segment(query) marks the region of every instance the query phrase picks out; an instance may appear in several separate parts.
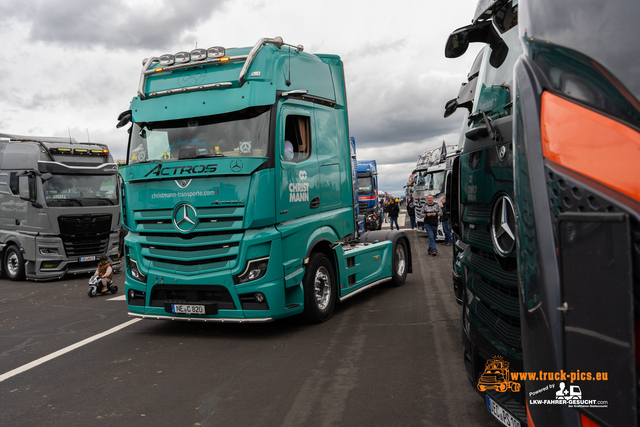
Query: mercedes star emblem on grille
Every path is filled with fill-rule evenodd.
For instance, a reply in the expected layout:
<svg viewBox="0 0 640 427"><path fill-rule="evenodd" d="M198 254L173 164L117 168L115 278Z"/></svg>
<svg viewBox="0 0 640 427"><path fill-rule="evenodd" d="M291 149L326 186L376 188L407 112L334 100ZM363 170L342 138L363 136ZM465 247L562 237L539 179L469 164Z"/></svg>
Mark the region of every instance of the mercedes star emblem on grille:
<svg viewBox="0 0 640 427"><path fill-rule="evenodd" d="M515 247L515 213L512 201L508 196L504 195L497 199L493 207L491 217L491 235L494 248L496 253L502 257L508 257L512 252Z"/></svg>
<svg viewBox="0 0 640 427"><path fill-rule="evenodd" d="M189 232L196 227L198 218L196 209L191 205L186 203L182 203L175 208L173 214L173 223L175 228L179 231L185 233Z"/></svg>

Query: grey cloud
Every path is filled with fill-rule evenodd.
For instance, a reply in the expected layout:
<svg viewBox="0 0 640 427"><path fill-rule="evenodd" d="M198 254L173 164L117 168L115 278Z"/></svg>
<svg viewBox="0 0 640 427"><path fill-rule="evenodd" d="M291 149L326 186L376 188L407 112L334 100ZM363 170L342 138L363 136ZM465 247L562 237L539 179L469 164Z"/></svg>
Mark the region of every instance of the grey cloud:
<svg viewBox="0 0 640 427"><path fill-rule="evenodd" d="M159 49L180 40L183 34L211 17L227 0L184 0L180 2L165 0L145 10L137 10L124 0L103 0L99 2L63 1L27 1L21 2L18 8L0 7L0 13L5 12L4 20L12 18L21 20L31 27L29 38L33 41L40 41L72 47L88 48L103 47L108 50L127 48Z"/></svg>

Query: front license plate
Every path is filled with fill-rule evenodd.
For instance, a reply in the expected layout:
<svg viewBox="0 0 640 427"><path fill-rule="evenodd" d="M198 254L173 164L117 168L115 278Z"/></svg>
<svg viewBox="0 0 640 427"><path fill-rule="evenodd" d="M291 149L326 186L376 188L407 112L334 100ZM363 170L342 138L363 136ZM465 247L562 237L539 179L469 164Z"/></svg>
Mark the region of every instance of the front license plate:
<svg viewBox="0 0 640 427"><path fill-rule="evenodd" d="M171 312L178 314L205 315L205 305L193 305L175 304L171 304Z"/></svg>
<svg viewBox="0 0 640 427"><path fill-rule="evenodd" d="M519 427L521 426L520 422L497 403L488 396L486 396L489 410L494 416L494 417L504 425L510 427Z"/></svg>
<svg viewBox="0 0 640 427"><path fill-rule="evenodd" d="M94 261L96 260L96 256L89 256L85 257L81 257L79 258L79 262L83 262Z"/></svg>

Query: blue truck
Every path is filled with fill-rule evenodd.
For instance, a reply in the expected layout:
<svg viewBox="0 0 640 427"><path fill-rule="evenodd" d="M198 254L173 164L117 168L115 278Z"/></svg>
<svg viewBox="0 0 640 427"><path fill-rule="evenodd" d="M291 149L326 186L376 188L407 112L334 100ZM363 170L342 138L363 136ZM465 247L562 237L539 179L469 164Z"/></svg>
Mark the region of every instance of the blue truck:
<svg viewBox="0 0 640 427"><path fill-rule="evenodd" d="M376 160L357 160L357 182L358 202L360 214L364 217L365 230L380 230L382 225L383 218L381 206L378 202L378 177Z"/></svg>

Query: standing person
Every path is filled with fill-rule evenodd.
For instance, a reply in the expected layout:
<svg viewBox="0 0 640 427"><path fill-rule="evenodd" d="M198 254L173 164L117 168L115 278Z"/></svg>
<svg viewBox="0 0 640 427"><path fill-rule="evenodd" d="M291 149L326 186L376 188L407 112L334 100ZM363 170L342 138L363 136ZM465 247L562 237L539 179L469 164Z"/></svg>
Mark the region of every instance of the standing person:
<svg viewBox="0 0 640 427"><path fill-rule="evenodd" d="M415 204L412 196L408 198L407 209L407 213L410 219L411 224L411 228L412 230L416 227L415 212Z"/></svg>
<svg viewBox="0 0 640 427"><path fill-rule="evenodd" d="M450 223L450 219L447 211L446 204L446 197L442 197L440 203L441 211L442 209L442 214L440 218L442 224L443 230L445 237L443 245L447 246L451 246L452 242L451 228Z"/></svg>
<svg viewBox="0 0 640 427"><path fill-rule="evenodd" d="M433 195L427 195L427 203L423 205L422 210L424 217L424 227L429 239L429 243L428 254L436 256L438 251L435 244L435 238L437 234L438 221L438 217L442 215L442 210L439 204L435 204Z"/></svg>
<svg viewBox="0 0 640 427"><path fill-rule="evenodd" d="M385 198L384 202L383 209L384 222L386 223L388 222L389 210L389 199Z"/></svg>
<svg viewBox="0 0 640 427"><path fill-rule="evenodd" d="M389 205L390 228L392 230L393 230L393 226L395 221L396 229L399 230L398 220L399 212L400 209L398 203L396 203L397 199L394 202L394 199L392 198Z"/></svg>

